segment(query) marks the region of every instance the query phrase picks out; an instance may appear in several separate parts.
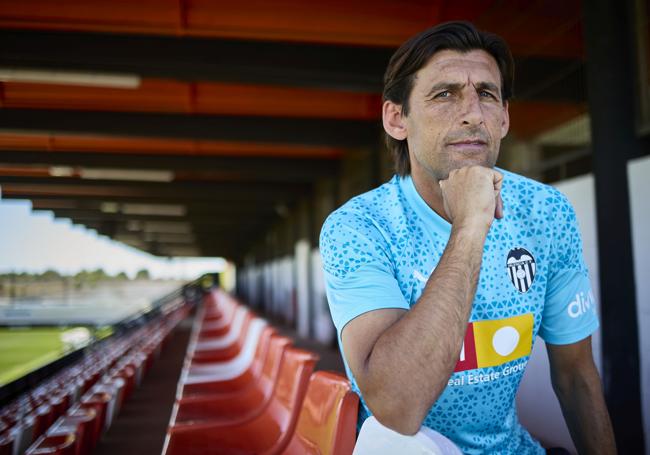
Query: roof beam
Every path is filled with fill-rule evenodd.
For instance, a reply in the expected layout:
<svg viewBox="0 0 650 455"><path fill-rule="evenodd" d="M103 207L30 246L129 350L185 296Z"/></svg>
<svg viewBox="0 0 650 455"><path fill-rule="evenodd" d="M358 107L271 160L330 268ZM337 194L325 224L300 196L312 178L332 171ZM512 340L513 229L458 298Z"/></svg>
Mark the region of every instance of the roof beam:
<svg viewBox="0 0 650 455"><path fill-rule="evenodd" d="M380 93L382 89L382 77L394 48L363 47L275 42L263 42L194 38L184 37L131 36L114 34L47 32L28 30L0 30L0 60L4 65L22 68L117 72L136 74L142 77L172 79L187 81L215 81L245 84L280 85L299 87L313 87L374 93ZM522 99L585 102L583 66L582 58L524 56L515 55L517 72L515 91L523 94Z"/></svg>
<svg viewBox="0 0 650 455"><path fill-rule="evenodd" d="M99 211L87 210L63 209L51 209L56 217L87 221L95 221L126 222L132 221L145 222L161 222L172 221L187 222L194 225L217 226L230 226L250 218L250 216L243 214L236 216L221 217L216 211L211 215L195 215L175 217L170 217L154 215L135 215L116 213L107 213ZM248 215L253 215L252 210Z"/></svg>
<svg viewBox="0 0 650 455"><path fill-rule="evenodd" d="M255 83L379 92L381 88L381 77L393 50L375 47L350 47L330 45L193 38L186 37L134 36L110 34L49 32L0 29L0 60L5 66L27 68L62 69L132 73L145 77L168 78L189 81L208 80L243 83Z"/></svg>
<svg viewBox="0 0 650 455"><path fill-rule="evenodd" d="M168 183L146 182L125 182L60 178L18 177L4 177L0 180L3 196L26 195L28 199L46 196L65 196L83 199L89 197L118 200L123 199L139 199L150 203L164 201L168 203L191 200L207 202L212 201L230 201L235 204L238 199L258 201L263 204L273 200L290 201L309 191L310 185L290 184L269 184L249 183L245 184L200 182L180 182Z"/></svg>
<svg viewBox="0 0 650 455"><path fill-rule="evenodd" d="M198 139L316 145L327 145L349 147L357 147L372 144L376 141L379 134L379 125L377 121L318 119L300 119L253 117L235 117L199 115L141 113L94 112L63 110L15 109L0 109L0 131L13 132L61 134L76 134L179 139Z"/></svg>
<svg viewBox="0 0 650 455"><path fill-rule="evenodd" d="M241 201L234 205L227 205L216 203L205 203L189 201L180 205L186 209L186 217L201 217L206 216L217 217L247 216L254 214L277 213L273 205L261 205L254 200L248 203ZM33 210L68 211L78 211L92 213L97 212L106 213L101 211L104 204L116 205L117 213L123 213L123 207L129 203L121 203L109 198L99 198L95 199L91 198L80 200L76 198L34 198L31 200ZM144 205L157 205L148 203Z"/></svg>
<svg viewBox="0 0 650 455"><path fill-rule="evenodd" d="M222 208L233 209L243 205L272 206L288 203L276 194L269 197L255 195L234 193L224 194L215 194L208 199L198 199L182 195L170 196L157 200L147 195L96 194L82 194L78 191L70 191L65 187L62 192L59 188L42 188L34 192L22 185L10 184L0 183L1 194L3 199L40 200L38 201L52 200L56 201L69 200L84 204L90 202L107 201L121 203L137 203L150 204L154 203L177 204L198 204L206 209L210 208L219 212Z"/></svg>
<svg viewBox="0 0 650 455"><path fill-rule="evenodd" d="M0 150L0 163L15 164L71 166L119 169L149 169L183 171L199 171L203 173L214 173L214 180L233 181L282 182L310 183L316 179L335 175L339 165L337 160L323 159L275 158L245 157L228 157L181 155L167 155L78 152L56 152L42 151Z"/></svg>

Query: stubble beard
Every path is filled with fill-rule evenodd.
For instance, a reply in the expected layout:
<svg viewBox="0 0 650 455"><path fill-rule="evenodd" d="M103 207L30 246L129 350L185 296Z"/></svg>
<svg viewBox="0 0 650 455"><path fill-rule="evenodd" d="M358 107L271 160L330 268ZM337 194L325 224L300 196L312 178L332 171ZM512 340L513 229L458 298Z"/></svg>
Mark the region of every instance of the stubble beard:
<svg viewBox="0 0 650 455"><path fill-rule="evenodd" d="M497 154L491 152L481 159L476 159L470 158L457 160L450 159L449 154L437 155L445 158L444 160L440 160L429 165L422 163L422 161L418 159L419 164L436 182L442 180L448 179L450 172L468 166L481 166L489 168L494 168L496 164L496 160Z"/></svg>

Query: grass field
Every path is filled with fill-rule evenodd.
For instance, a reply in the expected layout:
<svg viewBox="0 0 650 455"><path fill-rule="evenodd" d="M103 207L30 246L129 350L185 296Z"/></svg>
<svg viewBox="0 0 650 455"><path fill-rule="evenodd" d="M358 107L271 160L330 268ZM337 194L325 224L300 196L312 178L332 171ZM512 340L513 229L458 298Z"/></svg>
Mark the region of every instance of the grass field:
<svg viewBox="0 0 650 455"><path fill-rule="evenodd" d="M65 341L71 332L70 328L22 328L18 329L0 328L0 386L8 383L57 359L70 350L70 343Z"/></svg>

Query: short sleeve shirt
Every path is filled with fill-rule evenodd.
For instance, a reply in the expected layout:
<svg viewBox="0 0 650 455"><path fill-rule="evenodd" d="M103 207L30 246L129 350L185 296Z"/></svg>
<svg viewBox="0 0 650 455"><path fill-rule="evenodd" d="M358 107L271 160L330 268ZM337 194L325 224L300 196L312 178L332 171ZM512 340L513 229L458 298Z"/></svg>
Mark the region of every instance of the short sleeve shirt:
<svg viewBox="0 0 650 455"><path fill-rule="evenodd" d="M450 438L466 453L543 454L543 449L517 421L515 397L537 334L550 344L569 344L584 339L597 329L598 321L595 303L582 253L582 244L574 211L567 199L557 189L502 170L504 177L502 193L505 218L493 222L486 239L478 286L459 360L444 390L424 420L424 424ZM407 310L417 302L429 277L443 254L452 226L433 211L419 195L410 177L395 177L387 183L367 193L353 198L329 216L321 231L320 243L329 307L339 336L347 323L361 314L378 309L399 308ZM360 423L371 414L346 363L346 370L354 390L361 396Z"/></svg>

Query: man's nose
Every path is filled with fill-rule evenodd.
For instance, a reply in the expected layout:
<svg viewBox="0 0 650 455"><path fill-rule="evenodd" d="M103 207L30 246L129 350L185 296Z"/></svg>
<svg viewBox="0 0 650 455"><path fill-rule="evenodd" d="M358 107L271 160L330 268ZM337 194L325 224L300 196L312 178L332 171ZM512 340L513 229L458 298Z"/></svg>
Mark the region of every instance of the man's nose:
<svg viewBox="0 0 650 455"><path fill-rule="evenodd" d="M473 126L482 124L484 120L482 108L479 95L476 91L472 90L464 95L461 107L461 120L463 125L468 125Z"/></svg>

